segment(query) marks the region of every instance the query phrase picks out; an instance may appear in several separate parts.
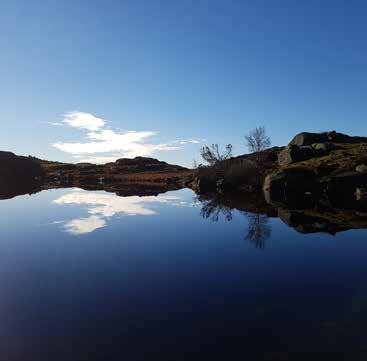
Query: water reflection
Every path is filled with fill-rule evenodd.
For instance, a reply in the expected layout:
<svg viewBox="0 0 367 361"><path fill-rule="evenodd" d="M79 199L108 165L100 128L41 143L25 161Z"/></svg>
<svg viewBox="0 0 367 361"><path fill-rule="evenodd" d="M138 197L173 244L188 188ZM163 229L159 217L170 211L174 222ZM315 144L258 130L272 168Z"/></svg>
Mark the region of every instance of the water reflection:
<svg viewBox="0 0 367 361"><path fill-rule="evenodd" d="M255 248L264 249L266 244L266 240L271 236L271 228L269 222L269 209L267 213L264 207L265 206L258 203L261 198L257 198L255 202L251 202L247 204L247 208L252 210L250 211L243 210L238 206L241 202L239 198L236 197L232 198L227 195L217 194L210 195L202 196L197 197L197 200L201 205L200 215L205 219L209 219L214 222L218 222L221 216L229 222L233 220L233 212L235 209L240 210L240 214L246 218L247 222L247 227L245 233L244 239L252 244ZM235 200L235 205L231 201ZM246 204L244 201L242 204Z"/></svg>
<svg viewBox="0 0 367 361"><path fill-rule="evenodd" d="M210 199L203 199L197 198L199 202L200 202L202 206L201 207L200 213L202 217L206 219L210 219L214 222L218 222L219 219L221 214L222 214L227 221L231 221L233 217L231 208L226 206L219 202L216 198Z"/></svg>
<svg viewBox="0 0 367 361"><path fill-rule="evenodd" d="M264 249L266 244L266 240L271 237L271 229L268 216L263 214L257 213L244 213L248 221L247 230L245 236L245 240L249 241L255 248Z"/></svg>
<svg viewBox="0 0 367 361"><path fill-rule="evenodd" d="M350 208L335 208L327 204L323 203L321 198L317 204L304 203L300 201L294 204L271 204L261 192L252 194L244 193L213 193L201 194L197 198L201 206L201 213L202 217L217 222L222 214L229 221L233 219L232 211L236 210L245 215L248 221L248 227L246 233L245 239L248 240L258 248L263 248L265 244L266 239L270 237L271 230L269 223L269 218L274 217L278 218L288 226L300 233L326 233L332 235L352 229L367 229L367 212L362 212L360 208L356 209Z"/></svg>
<svg viewBox="0 0 367 361"><path fill-rule="evenodd" d="M153 209L154 205L163 203L178 206L184 206L188 205L180 197L168 195L164 195L140 197L139 196L121 197L111 193L99 192L94 192L79 190L63 195L52 202L59 205L71 205L86 206L86 210L89 216L85 217L77 218L64 222L63 229L70 234L78 235L92 232L107 225L106 220L118 214L125 216L151 216L157 214L157 210Z"/></svg>

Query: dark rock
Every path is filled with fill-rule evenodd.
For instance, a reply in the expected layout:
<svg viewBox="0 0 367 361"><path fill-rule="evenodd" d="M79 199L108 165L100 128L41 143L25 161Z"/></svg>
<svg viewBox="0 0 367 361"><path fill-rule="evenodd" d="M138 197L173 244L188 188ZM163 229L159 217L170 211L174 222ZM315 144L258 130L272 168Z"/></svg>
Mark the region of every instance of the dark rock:
<svg viewBox="0 0 367 361"><path fill-rule="evenodd" d="M289 144L290 145L296 145L300 146L311 145L315 143L321 143L328 142L329 140L327 133L312 133L304 132L298 134L293 138Z"/></svg>
<svg viewBox="0 0 367 361"><path fill-rule="evenodd" d="M341 208L345 208L363 210L358 207L363 206L358 203L356 197L356 193L358 188L363 189L367 186L367 173L350 172L346 172L341 174L330 177L325 183L325 192L333 207Z"/></svg>
<svg viewBox="0 0 367 361"><path fill-rule="evenodd" d="M294 163L307 160L316 157L321 156L325 154L323 150L315 149L311 146L307 146L289 145L280 152L278 156L278 163L281 165L285 165Z"/></svg>
<svg viewBox="0 0 367 361"><path fill-rule="evenodd" d="M267 201L271 204L277 203L284 204L291 206L297 202L299 206L303 203L306 208L312 200L312 195L317 195L320 190L320 185L317 180L315 172L306 169L298 168L292 168L276 172L267 176L265 180L263 189Z"/></svg>
<svg viewBox="0 0 367 361"><path fill-rule="evenodd" d="M292 145L296 145L300 146L311 145L315 143L324 143L328 142L343 143L360 143L367 142L367 137L352 137L345 134L335 132L334 130L330 132L316 133L311 133L305 132L297 134L291 141L289 144Z"/></svg>
<svg viewBox="0 0 367 361"><path fill-rule="evenodd" d="M363 164L360 165L359 164L356 168L356 171L360 173L367 173L367 165Z"/></svg>

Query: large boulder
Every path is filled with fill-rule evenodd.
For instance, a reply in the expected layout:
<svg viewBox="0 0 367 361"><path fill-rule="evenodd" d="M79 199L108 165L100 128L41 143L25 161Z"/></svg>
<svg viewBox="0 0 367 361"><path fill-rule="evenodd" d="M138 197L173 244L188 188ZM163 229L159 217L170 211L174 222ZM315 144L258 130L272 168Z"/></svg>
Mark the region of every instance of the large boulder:
<svg viewBox="0 0 367 361"><path fill-rule="evenodd" d="M341 143L362 143L367 142L367 137L352 137L345 134L339 133L335 131L329 131L331 132L315 133L304 132L298 134L291 140L290 145L295 145L302 146L311 145L315 143L324 143L328 142Z"/></svg>
<svg viewBox="0 0 367 361"><path fill-rule="evenodd" d="M307 146L289 145L281 151L278 156L278 161L279 165L285 165L294 163L325 155L328 151L322 147L317 146L317 148L312 146Z"/></svg>
<svg viewBox="0 0 367 361"><path fill-rule="evenodd" d="M315 143L321 143L328 142L329 140L327 133L313 133L303 132L298 134L293 138L289 144L289 145L293 145L302 146L311 145Z"/></svg>

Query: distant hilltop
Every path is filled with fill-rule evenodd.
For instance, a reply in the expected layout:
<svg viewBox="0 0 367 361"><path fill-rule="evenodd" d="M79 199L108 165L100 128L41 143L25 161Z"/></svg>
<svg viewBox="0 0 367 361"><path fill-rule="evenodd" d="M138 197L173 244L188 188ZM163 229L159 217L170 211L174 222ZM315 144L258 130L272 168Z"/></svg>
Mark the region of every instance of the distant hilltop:
<svg viewBox="0 0 367 361"><path fill-rule="evenodd" d="M74 164L43 160L33 157L18 156L10 152L0 151L0 191L9 197L14 193L28 193L45 188L79 187L84 188L92 186L99 189L115 189L118 184L120 189L126 189L125 185L130 183L145 184L147 189L147 194L153 194L182 187L184 179L191 175L191 170L177 165L173 165L153 158L141 157L136 157L132 159L123 158L103 165L98 165L90 163L80 163Z"/></svg>

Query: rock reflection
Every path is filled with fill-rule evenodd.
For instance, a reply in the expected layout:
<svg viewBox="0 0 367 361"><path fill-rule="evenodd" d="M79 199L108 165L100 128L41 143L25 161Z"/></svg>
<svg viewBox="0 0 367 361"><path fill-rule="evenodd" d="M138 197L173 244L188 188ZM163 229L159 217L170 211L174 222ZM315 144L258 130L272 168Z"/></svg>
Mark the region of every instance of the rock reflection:
<svg viewBox="0 0 367 361"><path fill-rule="evenodd" d="M232 220L233 209L245 215L248 220L248 227L246 232L245 239L249 241L258 248L264 248L266 239L270 237L271 229L269 223L269 217L275 217L294 229L298 232L306 234L311 233L326 233L332 235L352 229L367 229L367 211L360 211L360 207L356 209L350 208L342 208L334 207L327 202L322 198L312 202L309 199L297 198L297 202L283 203L272 203L260 192L256 193L208 193L199 195L198 199L202 205L201 214L204 218L209 218L216 222L222 213L228 221ZM342 204L341 206L345 207L348 205Z"/></svg>

